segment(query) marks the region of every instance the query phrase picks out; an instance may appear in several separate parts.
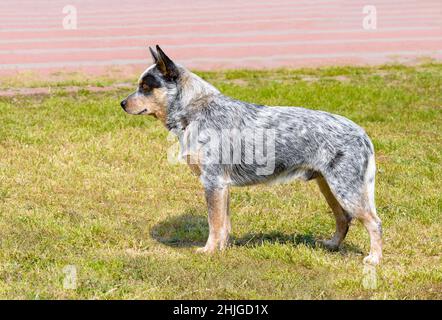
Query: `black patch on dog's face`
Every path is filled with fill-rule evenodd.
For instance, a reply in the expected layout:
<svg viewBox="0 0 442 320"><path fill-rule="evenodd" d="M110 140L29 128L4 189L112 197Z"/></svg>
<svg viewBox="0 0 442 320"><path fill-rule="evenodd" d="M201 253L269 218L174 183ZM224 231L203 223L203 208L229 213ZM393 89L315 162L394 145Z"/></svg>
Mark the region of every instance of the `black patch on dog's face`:
<svg viewBox="0 0 442 320"><path fill-rule="evenodd" d="M139 91L144 94L149 94L153 89L162 87L161 81L158 79L152 74L148 73L141 79L139 86Z"/></svg>

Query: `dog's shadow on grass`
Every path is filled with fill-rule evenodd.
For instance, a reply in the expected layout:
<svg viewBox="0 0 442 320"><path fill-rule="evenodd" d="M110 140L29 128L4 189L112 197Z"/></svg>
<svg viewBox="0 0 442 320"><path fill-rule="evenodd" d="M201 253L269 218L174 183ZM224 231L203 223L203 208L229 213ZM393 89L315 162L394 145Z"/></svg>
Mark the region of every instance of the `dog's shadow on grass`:
<svg viewBox="0 0 442 320"><path fill-rule="evenodd" d="M209 233L208 226L207 217L199 215L187 213L167 219L154 226L151 230L151 236L159 242L166 245L174 247L196 247L204 245ZM230 244L233 246L244 246L249 247L258 246L267 243L274 243L294 245L303 245L314 248L319 246L315 237L311 233L301 234L286 234L281 232L274 231L267 233L248 233L241 237L230 237ZM354 253L363 253L358 247L349 244L345 244L345 251L350 251Z"/></svg>

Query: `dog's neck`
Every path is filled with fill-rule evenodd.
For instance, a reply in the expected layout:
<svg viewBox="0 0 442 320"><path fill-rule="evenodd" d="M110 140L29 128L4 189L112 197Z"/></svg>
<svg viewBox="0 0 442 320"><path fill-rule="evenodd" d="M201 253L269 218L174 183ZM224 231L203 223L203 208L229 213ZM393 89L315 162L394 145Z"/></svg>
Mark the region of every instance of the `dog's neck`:
<svg viewBox="0 0 442 320"><path fill-rule="evenodd" d="M199 113L199 111L209 106L214 97L220 94L219 90L196 75L186 70L178 81L179 81L179 86L174 99L170 103L167 116L166 127L173 132L179 132L184 130L190 122L195 120Z"/></svg>
<svg viewBox="0 0 442 320"><path fill-rule="evenodd" d="M201 78L190 71L186 71L182 76L180 80L181 90L181 94L180 98L182 106L185 108L193 108L204 107L204 104L206 104L208 99L220 93L218 89L217 89L209 83L205 81Z"/></svg>

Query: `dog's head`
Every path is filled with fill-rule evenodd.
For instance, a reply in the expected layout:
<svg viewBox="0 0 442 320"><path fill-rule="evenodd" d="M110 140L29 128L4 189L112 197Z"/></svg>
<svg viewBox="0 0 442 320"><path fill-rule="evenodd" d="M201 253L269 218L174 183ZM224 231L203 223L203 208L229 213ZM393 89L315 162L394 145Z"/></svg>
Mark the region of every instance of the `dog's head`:
<svg viewBox="0 0 442 320"><path fill-rule="evenodd" d="M177 88L177 83L184 70L178 66L163 52L161 48L157 44L156 51L149 47L154 63L154 64L145 70L138 82L138 89L121 102L121 107L128 113L134 115L152 115L165 122L169 102L172 95L176 94Z"/></svg>

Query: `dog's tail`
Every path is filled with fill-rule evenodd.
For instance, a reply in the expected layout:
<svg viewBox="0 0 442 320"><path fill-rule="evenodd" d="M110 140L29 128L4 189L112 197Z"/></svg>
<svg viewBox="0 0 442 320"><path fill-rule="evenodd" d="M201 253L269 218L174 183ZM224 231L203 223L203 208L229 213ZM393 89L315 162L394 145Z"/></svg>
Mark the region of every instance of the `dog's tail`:
<svg viewBox="0 0 442 320"><path fill-rule="evenodd" d="M366 194L368 203L369 210L374 213L376 214L375 197L375 182L376 168L374 151L369 157L367 165L367 167L364 178L364 182L366 190Z"/></svg>

